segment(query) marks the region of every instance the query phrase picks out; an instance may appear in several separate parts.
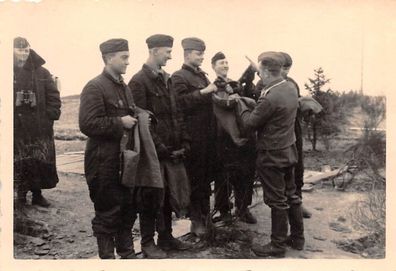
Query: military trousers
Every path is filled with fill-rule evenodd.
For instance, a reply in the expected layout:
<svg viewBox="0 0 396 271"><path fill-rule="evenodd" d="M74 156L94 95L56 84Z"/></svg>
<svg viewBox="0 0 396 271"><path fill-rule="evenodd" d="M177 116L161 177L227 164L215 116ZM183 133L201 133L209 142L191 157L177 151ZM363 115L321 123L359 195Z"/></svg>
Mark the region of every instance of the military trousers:
<svg viewBox="0 0 396 271"><path fill-rule="evenodd" d="M91 199L94 204L95 215L92 221L92 228L95 236L102 234L114 235L120 231L131 231L136 218L136 207L133 200L133 195L129 188L122 186L117 178L103 177L94 177L88 184Z"/></svg>
<svg viewBox="0 0 396 271"><path fill-rule="evenodd" d="M215 183L215 208L221 212L228 212L232 209L232 205L229 199L231 195L232 189L234 192L234 197L235 207L240 210L244 210L251 204L252 200L253 189L254 175L254 170L242 170L238 171L230 169L224 169L224 172L220 176L216 178Z"/></svg>
<svg viewBox="0 0 396 271"><path fill-rule="evenodd" d="M292 205L301 205L301 199L296 193L296 186L294 176L294 166L279 167L263 163L265 161L265 157L261 157L266 154L259 153L257 160L256 168L258 176L263 188L263 195L265 204L272 208L286 210Z"/></svg>

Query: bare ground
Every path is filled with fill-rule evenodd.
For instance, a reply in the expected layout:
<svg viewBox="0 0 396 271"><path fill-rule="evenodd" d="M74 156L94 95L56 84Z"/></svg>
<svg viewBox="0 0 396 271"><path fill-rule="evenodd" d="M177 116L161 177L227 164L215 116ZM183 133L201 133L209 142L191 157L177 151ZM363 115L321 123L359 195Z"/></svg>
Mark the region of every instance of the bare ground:
<svg viewBox="0 0 396 271"><path fill-rule="evenodd" d="M92 236L91 221L94 214L87 187L83 177L73 174L60 174L60 181L57 187L43 192L52 204L48 209L29 205L26 206L25 213L30 217L47 224L50 233L32 237L15 234L15 257L21 259L69 259L92 258L97 256L96 239ZM335 191L327 182L316 187L313 192L304 194L304 205L313 212L312 218L304 220L305 224L306 246L304 251L287 250L286 258L361 258L361 255L347 252L338 248L335 242L342 240L354 239L365 234L353 229L350 210L355 202L366 195L357 191L347 192ZM270 210L262 201L261 188L257 188L254 197L252 212L258 219L258 224L250 225L240 222L236 222L231 226L217 228L216 240L210 246L206 244L202 248L182 253L171 252L169 258L257 258L250 250L251 242L265 243L269 241L270 229ZM134 229L135 237L139 239L138 230ZM187 234L183 239L190 239Z"/></svg>

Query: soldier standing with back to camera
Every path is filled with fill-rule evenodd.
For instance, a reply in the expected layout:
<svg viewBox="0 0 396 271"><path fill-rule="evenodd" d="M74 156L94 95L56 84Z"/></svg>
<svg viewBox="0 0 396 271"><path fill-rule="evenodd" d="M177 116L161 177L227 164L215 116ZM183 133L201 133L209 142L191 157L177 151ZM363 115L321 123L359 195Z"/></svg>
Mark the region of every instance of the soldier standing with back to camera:
<svg viewBox="0 0 396 271"><path fill-rule="evenodd" d="M237 146L226 132L222 128L218 127L217 147L220 167L219 172L220 177L216 178L215 183L215 208L220 211L220 219L226 222L232 221L231 210L231 204L229 200L233 186L235 199L236 215L239 220L250 224L258 223L256 219L250 212L248 208L252 201L253 187L255 168L255 160L256 156L255 147L255 141L253 136L242 146ZM229 66L226 57L222 52L218 52L213 56L211 61L213 70L216 72L217 77L214 83L218 86L218 92L223 91L231 95L236 93L242 96L247 96L244 90L239 83L228 78L228 74ZM232 111L234 109L227 109Z"/></svg>
<svg viewBox="0 0 396 271"><path fill-rule="evenodd" d="M283 58L279 53L271 52L265 52L258 57L259 65L259 73L265 87L262 91L256 107L253 111L246 110L240 114L245 124L258 132L257 150L258 154L256 165L258 175L263 187L264 202L271 208L271 241L263 246L256 244L251 248L255 254L262 257L285 257L288 228L288 222L290 223L291 239L292 248L301 250L305 244L301 203L301 199L296 193L296 188L294 178L294 166L297 162L297 150L295 144L294 124L296 116L298 104L297 90L293 84L285 80L281 75L281 68L283 64Z"/></svg>
<svg viewBox="0 0 396 271"><path fill-rule="evenodd" d="M132 229L136 216L136 212L131 190L120 183L120 142L125 130L129 130L136 124L137 120L134 116L138 109L135 105L129 87L125 84L121 75L125 74L129 57L128 41L124 39L112 39L100 44L100 49L105 66L103 73L89 81L82 91L80 99L79 124L81 132L89 137L86 146L84 163L86 180L89 188L90 197L94 204L95 216L92 221L92 227L94 235L97 239L99 254L100 259L115 259L114 249L124 259L136 258L133 246Z"/></svg>
<svg viewBox="0 0 396 271"><path fill-rule="evenodd" d="M175 159L179 159L189 144L189 141L182 126L182 120L181 115L176 106L176 101L175 94L170 89L170 76L162 68L171 57L171 53L173 44L173 37L166 35L159 34L148 37L146 41L149 51L149 58L140 71L134 75L128 84L132 91L136 105L143 109L146 109L152 112L156 118L157 122L155 131L152 133L158 156L162 168ZM190 248L187 244L177 239L172 236L172 208L170 200L170 190L168 185L167 174L163 174L165 188L163 206L158 217L158 211L154 205L141 211L139 215L140 219L140 225L142 250L146 257L151 258L162 258L167 257L163 250L184 250ZM157 247L154 242L155 227L157 228L158 236ZM156 188L145 188L146 190Z"/></svg>
<svg viewBox="0 0 396 271"><path fill-rule="evenodd" d="M191 182L191 204L190 208L191 232L198 236L204 236L207 232L207 223L210 223L210 204L209 200L211 191L210 182L215 179L216 155L216 147L215 143L216 131L216 122L213 113L211 94L217 90L216 86L210 83L205 73L200 68L204 58L204 52L206 48L205 43L200 39L194 37L182 39L182 46L184 50L184 63L181 69L175 72L171 77L172 89L175 92L178 104L183 113L188 135L191 139L191 149L185 162L187 173Z"/></svg>
<svg viewBox="0 0 396 271"><path fill-rule="evenodd" d="M25 205L26 201L26 195L29 190L32 191L32 204L47 207L51 204L42 196L41 189L47 189L55 187L58 182L58 177L56 169L56 164L55 147L53 133L53 125L54 121L59 119L61 112L61 105L60 94L51 75L48 70L43 67L46 61L36 53L25 38L19 37L14 39L14 169L15 189L17 193L17 204Z"/></svg>

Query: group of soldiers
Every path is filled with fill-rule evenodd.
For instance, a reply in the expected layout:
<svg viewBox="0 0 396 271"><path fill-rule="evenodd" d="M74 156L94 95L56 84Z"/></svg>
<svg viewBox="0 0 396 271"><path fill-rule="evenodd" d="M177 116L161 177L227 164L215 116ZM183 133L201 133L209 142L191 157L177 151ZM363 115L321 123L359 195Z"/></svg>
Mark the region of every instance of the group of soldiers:
<svg viewBox="0 0 396 271"><path fill-rule="evenodd" d="M235 200L235 216L242 222L253 224L258 222L248 208L252 201L253 183L256 176L263 186L264 201L271 209L271 240L267 245L255 244L251 249L260 257L284 257L287 244L295 249L302 250L304 246L303 214L301 188L303 183L302 144L298 107L299 92L298 85L287 75L293 61L287 53L265 52L258 56L258 65L251 63L238 81L228 78L228 64L226 56L220 51L211 58L212 67L218 77L212 84L201 67L206 47L204 41L195 37L183 39L181 43L184 50L184 62L181 69L170 75L163 70L171 56L174 38L168 35L157 34L147 38L148 60L126 85L122 77L129 64L129 52L128 41L124 39L113 39L103 42L99 47L105 65L103 72L85 85L80 97L79 128L88 138L86 146L84 165L91 200L94 204L95 215L92 221L92 229L97 241L100 259L115 259L114 249L122 259L132 259L136 257L133 245L132 228L139 214L142 252L146 258L167 258L167 250L186 250L192 248L193 244L179 240L172 235L172 211L178 216L187 215L191 221L191 233L202 239L206 236L213 222L210 205L211 183L215 183L215 208L220 214L219 219L227 223L232 220L230 196L233 189ZM135 150L138 144L140 148L138 176L132 187L123 184L128 161L123 156L123 148ZM59 117L61 104L57 102L54 110L48 109L46 117L53 121ZM253 81L257 72L261 80L254 86ZM49 94L46 101L49 106L54 100ZM153 239L158 232L157 242Z"/></svg>

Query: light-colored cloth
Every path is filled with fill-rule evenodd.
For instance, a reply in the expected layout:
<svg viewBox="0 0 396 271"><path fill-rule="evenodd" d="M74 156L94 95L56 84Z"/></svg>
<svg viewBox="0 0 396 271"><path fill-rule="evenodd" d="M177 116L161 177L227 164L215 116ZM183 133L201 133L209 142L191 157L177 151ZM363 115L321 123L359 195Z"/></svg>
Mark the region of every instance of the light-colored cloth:
<svg viewBox="0 0 396 271"><path fill-rule="evenodd" d="M311 110L316 114L320 113L323 109L323 108L319 102L318 102L313 98L309 96L299 97L299 107L301 111L301 112L305 112L309 110Z"/></svg>

